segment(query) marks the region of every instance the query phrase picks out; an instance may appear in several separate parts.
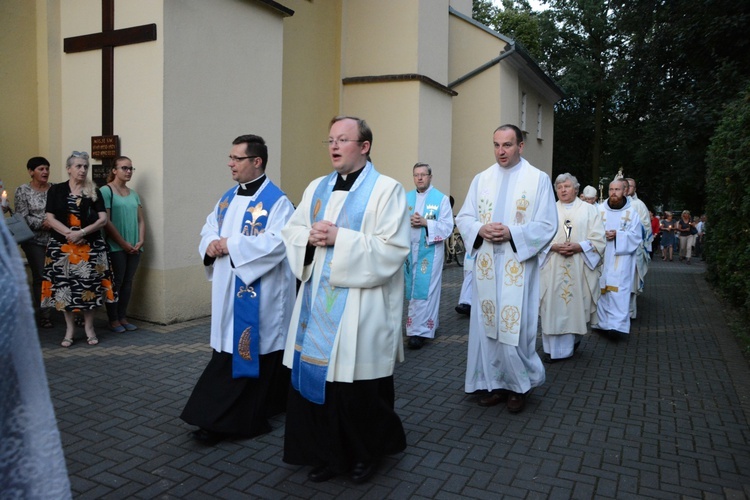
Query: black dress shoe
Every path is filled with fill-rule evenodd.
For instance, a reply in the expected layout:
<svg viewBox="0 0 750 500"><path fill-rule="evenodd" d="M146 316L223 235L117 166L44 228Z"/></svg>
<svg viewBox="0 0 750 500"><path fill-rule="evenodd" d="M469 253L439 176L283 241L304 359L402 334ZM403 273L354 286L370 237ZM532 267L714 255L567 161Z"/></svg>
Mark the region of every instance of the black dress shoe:
<svg viewBox="0 0 750 500"><path fill-rule="evenodd" d="M506 407L510 413L518 413L522 411L525 407L526 398L526 394L520 393L516 393L512 392L508 397Z"/></svg>
<svg viewBox="0 0 750 500"><path fill-rule="evenodd" d="M491 393L487 396L483 398L478 401L478 405L482 407L491 407L506 401L508 397L508 391L504 390L499 390Z"/></svg>
<svg viewBox="0 0 750 500"><path fill-rule="evenodd" d="M408 348L412 350L416 350L421 349L424 344L425 340L423 337L414 336L410 337L407 344Z"/></svg>
<svg viewBox="0 0 750 500"><path fill-rule="evenodd" d="M225 437L224 435L201 428L197 430L192 432L191 435L193 439L202 444L210 446L214 445L223 440Z"/></svg>
<svg viewBox="0 0 750 500"><path fill-rule="evenodd" d="M308 479L313 482L324 482L329 480L338 475L333 471L326 465L322 465L314 468L308 473Z"/></svg>
<svg viewBox="0 0 750 500"><path fill-rule="evenodd" d="M563 358L551 358L551 354L544 353L543 357L542 355L542 360L544 363L551 364L558 362L567 360L573 357L571 356Z"/></svg>
<svg viewBox="0 0 750 500"><path fill-rule="evenodd" d="M366 462L357 462L354 466L350 474L350 478L353 482L358 483L363 483L367 481L374 475L376 471L376 467L374 463Z"/></svg>
<svg viewBox="0 0 750 500"><path fill-rule="evenodd" d="M459 305L455 307L455 311L459 314L470 316L471 308L472 307L468 304L459 304Z"/></svg>

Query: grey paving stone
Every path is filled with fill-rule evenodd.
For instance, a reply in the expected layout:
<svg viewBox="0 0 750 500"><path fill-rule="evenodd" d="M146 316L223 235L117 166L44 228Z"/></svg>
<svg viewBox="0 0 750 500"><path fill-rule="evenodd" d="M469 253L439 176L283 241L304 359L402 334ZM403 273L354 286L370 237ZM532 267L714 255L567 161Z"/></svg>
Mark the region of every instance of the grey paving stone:
<svg viewBox="0 0 750 500"><path fill-rule="evenodd" d="M445 268L440 327L436 339L419 351L406 351L406 361L395 368L396 406L406 427L408 450L384 461L377 476L367 485L355 485L344 476L318 485L306 481L307 468L282 463L284 415L272 419L273 432L252 440L228 441L209 449L192 443L188 435L192 429L177 417L210 355L207 318L170 326L142 324L138 331L119 336L106 331L106 317L98 311L96 324L102 344L92 348L80 340L67 350L58 347L62 326L39 333L75 498L527 498L676 498L750 498L750 370L732 338L718 302L702 278L703 264L688 266L658 261L652 264L629 340L615 343L596 335L588 336L572 360L548 366L546 385L534 390L522 415L510 415L504 407L479 408L476 397L463 394L468 332L468 319L455 313L462 271L453 265Z"/></svg>

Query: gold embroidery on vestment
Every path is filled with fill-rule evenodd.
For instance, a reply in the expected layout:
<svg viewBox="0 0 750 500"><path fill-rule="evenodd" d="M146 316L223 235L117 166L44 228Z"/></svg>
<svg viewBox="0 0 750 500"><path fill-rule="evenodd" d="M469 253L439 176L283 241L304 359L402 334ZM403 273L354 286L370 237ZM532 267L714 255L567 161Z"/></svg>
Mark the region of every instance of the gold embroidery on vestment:
<svg viewBox="0 0 750 500"><path fill-rule="evenodd" d="M523 276L524 264L519 262L513 258L508 261L505 265L505 285L514 285L519 287L523 287Z"/></svg>
<svg viewBox="0 0 750 500"><path fill-rule="evenodd" d="M501 312L501 318L503 322L504 326L504 331L507 331L511 333L517 333L517 329L513 328L520 325L520 312L517 306L508 305L503 308Z"/></svg>
<svg viewBox="0 0 750 500"><path fill-rule="evenodd" d="M495 305L493 301L488 299L482 301L481 305L482 315L484 319L484 324L487 326L495 326Z"/></svg>
<svg viewBox="0 0 750 500"><path fill-rule="evenodd" d="M425 258L421 261L420 270L422 274L426 274L426 273L428 269L429 263L429 261Z"/></svg>
<svg viewBox="0 0 750 500"><path fill-rule="evenodd" d="M480 280L490 279L494 279L494 261L491 255L487 252L483 252L478 255L476 259L477 279Z"/></svg>
<svg viewBox="0 0 750 500"><path fill-rule="evenodd" d="M247 327L242 333L239 340L238 345L238 353L242 359L247 360L253 360L250 351L250 339L252 327Z"/></svg>

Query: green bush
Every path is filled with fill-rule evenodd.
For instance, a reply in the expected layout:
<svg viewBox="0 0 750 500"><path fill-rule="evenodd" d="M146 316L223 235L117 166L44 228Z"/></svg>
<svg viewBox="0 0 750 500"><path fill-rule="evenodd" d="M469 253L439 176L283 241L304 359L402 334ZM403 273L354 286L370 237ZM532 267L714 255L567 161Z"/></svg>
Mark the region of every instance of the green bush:
<svg viewBox="0 0 750 500"><path fill-rule="evenodd" d="M705 253L708 266L708 278L732 306L740 308L745 318L750 317L750 84L740 97L725 108L722 120L713 135L707 156L708 171L706 180L707 216Z"/></svg>

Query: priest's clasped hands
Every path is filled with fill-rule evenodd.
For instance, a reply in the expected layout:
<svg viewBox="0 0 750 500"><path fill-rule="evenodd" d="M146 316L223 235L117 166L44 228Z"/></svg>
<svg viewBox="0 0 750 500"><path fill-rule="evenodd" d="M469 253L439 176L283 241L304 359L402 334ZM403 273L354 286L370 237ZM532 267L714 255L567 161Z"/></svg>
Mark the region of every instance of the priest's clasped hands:
<svg viewBox="0 0 750 500"><path fill-rule="evenodd" d="M208 246L206 250L206 255L212 258L218 258L229 254L227 243L227 238L225 237L217 240L213 240Z"/></svg>
<svg viewBox="0 0 750 500"><path fill-rule="evenodd" d="M308 240L309 244L315 246L321 246L321 247L334 245L337 236L338 228L332 222L323 220L313 223Z"/></svg>
<svg viewBox="0 0 750 500"><path fill-rule="evenodd" d="M565 257L569 257L575 254L582 252L582 248L579 243L571 242L564 242L566 243L553 244L550 249L551 251L556 252Z"/></svg>
<svg viewBox="0 0 750 500"><path fill-rule="evenodd" d="M417 212L415 212L410 218L410 223L412 228L425 227L427 227L427 220L423 217Z"/></svg>
<svg viewBox="0 0 750 500"><path fill-rule="evenodd" d="M499 222L493 222L481 226L478 234L486 241L494 243L503 243L511 240L512 236L509 227Z"/></svg>

